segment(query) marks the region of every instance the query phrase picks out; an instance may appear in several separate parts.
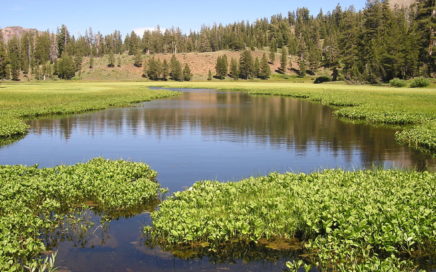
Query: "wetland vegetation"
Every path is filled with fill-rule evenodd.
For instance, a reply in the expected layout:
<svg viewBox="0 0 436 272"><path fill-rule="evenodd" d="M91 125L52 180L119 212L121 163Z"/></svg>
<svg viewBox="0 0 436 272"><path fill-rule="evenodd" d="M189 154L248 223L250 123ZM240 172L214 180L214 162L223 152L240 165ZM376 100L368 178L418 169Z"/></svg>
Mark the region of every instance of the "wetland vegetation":
<svg viewBox="0 0 436 272"><path fill-rule="evenodd" d="M94 32L91 27L83 34L74 35L63 23L56 31L6 27L0 30L0 163L0 186L0 271L39 272L60 271L86 271L217 271L216 263L232 264L240 262L240 266L219 268L237 271L380 271L384 272L434 270L436 257L436 78L435 0L369 0L361 9L336 7L313 16L307 7L257 20L198 27L197 31L183 32L179 27L143 28L139 31ZM127 24L137 10L146 10L154 3L139 4L125 17L118 3L106 1L105 5L69 6L73 14L95 13L85 17L93 18L104 10L106 18L117 18ZM12 21L11 14L28 26L27 20L48 10L53 21L64 7L60 2L40 10L30 4L5 5L3 16ZM195 3L185 3L174 12L185 16L166 16L168 24L177 17L186 18ZM221 6L242 10L239 1L205 10L219 13ZM111 233L110 225L119 219L124 227ZM173 14L174 3L164 7L165 14ZM207 265L192 268L193 259ZM270 263L275 269L266 269L258 263ZM102 239L96 239L95 232L103 232Z"/></svg>
<svg viewBox="0 0 436 272"><path fill-rule="evenodd" d="M70 166L60 166L52 168L39 168L35 166L0 166L0 225L0 271L18 271L40 269L49 263L42 253L50 250L42 240L43 234L52 232L59 228L63 231L69 231L62 228L68 222L74 222L75 214L85 209L92 209L110 218L136 208L140 213L148 205L156 202L164 191L155 180L156 174L146 164L122 161L111 161L103 159L95 159L85 163L81 163Z"/></svg>
<svg viewBox="0 0 436 272"><path fill-rule="evenodd" d="M387 171L382 170L347 172L339 170L330 170L311 174L272 174L266 177L252 178L237 182L224 183L213 181L198 182L185 191L176 193L161 204L159 209L152 214L153 226L145 229L158 243L177 246L188 245L207 248L213 251L219 250L220 246L229 241L258 243L262 239L280 239L284 241L297 238L304 241L307 254L303 255L303 262L325 270L342 271L415 271L417 264L413 262L414 257L424 254L429 259L434 261L435 239L434 234L436 177L434 173L422 172ZM294 270L298 270L303 263L295 260L287 265Z"/></svg>

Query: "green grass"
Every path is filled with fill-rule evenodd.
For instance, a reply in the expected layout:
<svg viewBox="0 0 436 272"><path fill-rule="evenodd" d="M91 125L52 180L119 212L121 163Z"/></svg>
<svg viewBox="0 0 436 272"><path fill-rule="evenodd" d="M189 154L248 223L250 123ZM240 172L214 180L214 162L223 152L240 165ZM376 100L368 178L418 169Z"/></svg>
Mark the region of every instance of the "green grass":
<svg viewBox="0 0 436 272"><path fill-rule="evenodd" d="M112 161L101 159L95 159L85 163L78 164L71 166L61 166L50 168L40 169L36 167L14 166L0 166L0 271L22 271L43 266L42 253L48 250L42 240L45 232L56 236L56 229L63 229L67 219L74 220L74 214L84 209L89 209L89 204L96 211L108 216L116 216L121 213L126 213L133 209L142 208L157 201L159 194L164 191L154 180L157 173L144 164L121 161Z"/></svg>
<svg viewBox="0 0 436 272"><path fill-rule="evenodd" d="M338 170L329 170L318 173L308 174L272 174L266 177L252 178L237 182L222 183L211 181L198 182L186 191L176 193L161 204L159 210L152 213L153 226L144 229L157 242L168 248L169 244L175 247L182 245L207 245L212 252L228 241L257 242L262 239L289 239L296 237L304 241L308 254L301 262L288 263L288 267L295 271L305 263L330 271L414 271L417 264L415 260L416 255L434 254L436 246L435 204L436 178L435 173L427 173L377 170L349 172Z"/></svg>
<svg viewBox="0 0 436 272"><path fill-rule="evenodd" d="M23 119L47 115L78 113L88 111L104 109L110 107L115 107L126 106L134 103L176 95L177 93L164 90L154 91L147 88L143 83L131 82L49 82L45 83L34 83L0 84L0 137L9 137L27 133L28 127Z"/></svg>

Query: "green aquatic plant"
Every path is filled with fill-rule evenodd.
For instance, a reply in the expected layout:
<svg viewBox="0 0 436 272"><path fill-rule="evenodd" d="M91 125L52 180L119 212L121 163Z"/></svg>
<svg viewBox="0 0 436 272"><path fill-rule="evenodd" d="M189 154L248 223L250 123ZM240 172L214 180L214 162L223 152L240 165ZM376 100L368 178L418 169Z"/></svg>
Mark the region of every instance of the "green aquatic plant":
<svg viewBox="0 0 436 272"><path fill-rule="evenodd" d="M258 242L262 239L287 239L298 238L304 241L306 250L310 253L301 260L308 266L317 266L324 270L343 271L414 271L416 264L414 257L416 252L431 254L436 245L435 211L436 173L382 170L347 172L340 170L328 170L311 174L272 174L266 177L252 178L237 182L222 183L213 181L198 182L186 191L176 193L161 204L159 209L152 213L153 226L144 230L157 242L165 246L195 245L207 243L209 249L214 250L227 241ZM296 262L297 269L304 264Z"/></svg>
<svg viewBox="0 0 436 272"><path fill-rule="evenodd" d="M400 141L404 142L412 146L417 147L423 148L425 150L429 150L435 152L436 150L436 131L435 129L436 125L436 121L432 121L424 124L407 129L401 131L396 133L396 138Z"/></svg>
<svg viewBox="0 0 436 272"><path fill-rule="evenodd" d="M0 166L0 227L0 271L23 271L26 267L31 268L44 266L47 262L43 257L42 253L48 250L42 239L44 234L62 226L69 215L84 209L91 209L109 215L117 215L124 211L143 206L155 201L164 190L154 180L157 173L144 164L122 161L111 161L103 159L95 159L85 163L81 163L71 166L59 166L52 168L43 168L20 166Z"/></svg>

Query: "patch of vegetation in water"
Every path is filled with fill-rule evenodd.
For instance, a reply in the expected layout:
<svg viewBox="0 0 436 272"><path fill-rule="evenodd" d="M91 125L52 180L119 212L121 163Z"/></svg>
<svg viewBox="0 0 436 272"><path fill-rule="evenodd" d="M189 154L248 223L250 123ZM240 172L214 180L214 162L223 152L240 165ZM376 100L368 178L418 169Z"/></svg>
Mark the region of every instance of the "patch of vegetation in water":
<svg viewBox="0 0 436 272"><path fill-rule="evenodd" d="M0 208L0 271L21 271L41 268L45 263L42 253L49 249L43 240L47 240L47 233L53 232L67 222L71 224L75 217L69 216L85 209L92 209L109 216L117 216L124 212L128 213L132 209L143 207L155 202L164 191L155 180L156 172L152 170L145 164L122 161L111 161L99 158L85 163L81 163L71 166L59 166L52 168L43 168L20 166L0 166L0 200L2 204Z"/></svg>
<svg viewBox="0 0 436 272"><path fill-rule="evenodd" d="M32 118L40 116L69 114L104 109L111 107L117 107L126 106L135 103L173 96L179 93L166 90L150 90L143 84L135 82L108 82L104 83L100 82L95 83L83 82L51 82L49 83L17 84L5 84L0 92L0 137L4 138L27 133L29 126L24 122L23 118Z"/></svg>
<svg viewBox="0 0 436 272"><path fill-rule="evenodd" d="M404 130L396 133L396 138L400 141L407 143L412 146L414 146L418 148L422 148L424 150L429 150L435 153L432 153L436 156L436 128L435 130L436 125L436 121L432 121L427 123Z"/></svg>
<svg viewBox="0 0 436 272"><path fill-rule="evenodd" d="M417 254L431 260L436 248L435 209L436 174L427 172L412 172L388 170L380 170L347 172L340 170L328 170L311 174L272 174L266 177L252 178L237 182L222 183L211 181L198 182L186 191L176 193L161 204L159 210L152 213L153 225L144 229L154 240L165 246L184 246L203 243L211 251L217 251L221 244L234 240L257 243L263 240L298 239L304 241L305 250L311 252L297 261L289 262L288 266L291 270L298 269L305 265L333 271L415 271L417 264Z"/></svg>

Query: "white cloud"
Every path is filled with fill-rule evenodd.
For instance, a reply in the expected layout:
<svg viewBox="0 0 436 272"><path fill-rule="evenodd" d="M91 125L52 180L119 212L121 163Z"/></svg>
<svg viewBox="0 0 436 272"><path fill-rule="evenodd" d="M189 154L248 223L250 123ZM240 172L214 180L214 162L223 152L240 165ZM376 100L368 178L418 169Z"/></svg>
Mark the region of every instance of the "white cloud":
<svg viewBox="0 0 436 272"><path fill-rule="evenodd" d="M141 36L143 35L145 31L153 31L157 30L157 27L139 27L141 28L136 28L133 30L137 35ZM163 32L167 29L164 28L160 28L160 31Z"/></svg>

